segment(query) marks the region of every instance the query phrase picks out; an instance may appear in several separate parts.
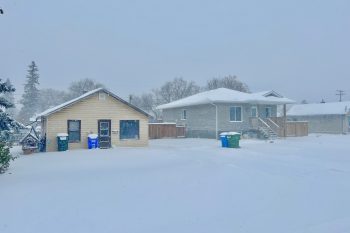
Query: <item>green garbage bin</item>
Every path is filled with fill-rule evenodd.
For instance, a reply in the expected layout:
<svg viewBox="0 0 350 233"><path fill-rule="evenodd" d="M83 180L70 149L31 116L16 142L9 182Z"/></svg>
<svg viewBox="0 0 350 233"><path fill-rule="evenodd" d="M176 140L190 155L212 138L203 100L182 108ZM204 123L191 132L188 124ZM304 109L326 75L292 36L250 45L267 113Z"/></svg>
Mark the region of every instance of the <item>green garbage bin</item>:
<svg viewBox="0 0 350 233"><path fill-rule="evenodd" d="M57 141L58 151L67 151L68 149L68 134L64 133L61 133L57 134Z"/></svg>
<svg viewBox="0 0 350 233"><path fill-rule="evenodd" d="M230 148L239 148L239 143L241 135L240 133L234 132L229 132L228 134L227 132L228 146Z"/></svg>

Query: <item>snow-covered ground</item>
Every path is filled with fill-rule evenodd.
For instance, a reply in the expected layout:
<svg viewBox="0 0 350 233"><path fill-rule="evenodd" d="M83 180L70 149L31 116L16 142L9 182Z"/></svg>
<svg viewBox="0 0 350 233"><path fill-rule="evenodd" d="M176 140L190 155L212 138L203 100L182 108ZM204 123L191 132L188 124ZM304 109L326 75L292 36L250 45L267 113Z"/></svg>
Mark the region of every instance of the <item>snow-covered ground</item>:
<svg viewBox="0 0 350 233"><path fill-rule="evenodd" d="M152 140L148 148L119 148L108 150L82 150L65 152L45 153L21 157L12 163L11 169L7 173L0 176L0 233L62 233L117 232L184 233L188 232L199 233L206 232L229 233L345 233L350 232L350 135L312 135L304 138L291 138L270 143L256 140L242 140L240 149L222 149L216 140L194 139Z"/></svg>

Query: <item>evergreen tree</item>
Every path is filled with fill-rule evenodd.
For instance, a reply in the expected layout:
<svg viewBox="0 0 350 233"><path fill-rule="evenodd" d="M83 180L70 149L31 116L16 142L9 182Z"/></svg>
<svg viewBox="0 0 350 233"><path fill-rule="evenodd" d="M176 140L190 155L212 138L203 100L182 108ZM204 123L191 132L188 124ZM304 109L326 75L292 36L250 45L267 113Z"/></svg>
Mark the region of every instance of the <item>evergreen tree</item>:
<svg viewBox="0 0 350 233"><path fill-rule="evenodd" d="M9 102L13 104L14 105L10 108L6 109L6 111L11 117L15 117L16 113L16 105L14 104L15 100L15 98L13 94L13 92L5 92L3 95L4 98ZM13 86L9 78L8 80L7 78L6 83L9 86Z"/></svg>
<svg viewBox="0 0 350 233"><path fill-rule="evenodd" d="M2 173L8 168L10 160L12 159L9 149L8 144L10 134L16 130L21 129L19 128L24 127L17 122L7 113L6 114L6 109L7 109L13 106L13 104L9 101L3 97L0 97L0 173ZM7 82L2 82L0 78L0 95L4 94L14 92L15 90L12 85L11 85Z"/></svg>
<svg viewBox="0 0 350 233"><path fill-rule="evenodd" d="M33 60L29 66L28 73L26 77L27 81L24 87L24 93L22 96L21 104L23 105L19 114L19 120L23 123L29 123L29 119L34 116L38 112L39 104L39 91L37 87L39 84L39 79L38 68L34 61Z"/></svg>

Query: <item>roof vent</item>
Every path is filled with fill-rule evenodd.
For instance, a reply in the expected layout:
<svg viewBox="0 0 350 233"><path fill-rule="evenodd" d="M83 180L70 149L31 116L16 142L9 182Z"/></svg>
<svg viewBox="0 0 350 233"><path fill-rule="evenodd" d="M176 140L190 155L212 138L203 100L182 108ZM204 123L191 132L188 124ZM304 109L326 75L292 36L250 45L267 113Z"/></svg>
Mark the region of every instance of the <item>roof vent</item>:
<svg viewBox="0 0 350 233"><path fill-rule="evenodd" d="M106 98L106 93L102 92L99 92L99 100L105 100Z"/></svg>

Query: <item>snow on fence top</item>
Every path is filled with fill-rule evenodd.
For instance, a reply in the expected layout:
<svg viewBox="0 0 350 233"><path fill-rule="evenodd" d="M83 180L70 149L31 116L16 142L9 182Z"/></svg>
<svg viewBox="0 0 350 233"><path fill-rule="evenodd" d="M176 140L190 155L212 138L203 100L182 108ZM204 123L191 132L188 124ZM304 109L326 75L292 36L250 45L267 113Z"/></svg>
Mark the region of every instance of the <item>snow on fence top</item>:
<svg viewBox="0 0 350 233"><path fill-rule="evenodd" d="M287 113L288 116L297 116L318 115L336 115L350 113L350 101L346 102L337 102L327 103L307 104L301 104L295 105L290 108Z"/></svg>
<svg viewBox="0 0 350 233"><path fill-rule="evenodd" d="M227 103L241 103L262 104L291 104L296 102L285 97L269 96L264 96L269 92L250 93L246 93L233 90L225 88L219 88L217 89L203 92L181 99L167 104L161 105L156 108L161 109L166 109L182 107L196 105L204 104Z"/></svg>

